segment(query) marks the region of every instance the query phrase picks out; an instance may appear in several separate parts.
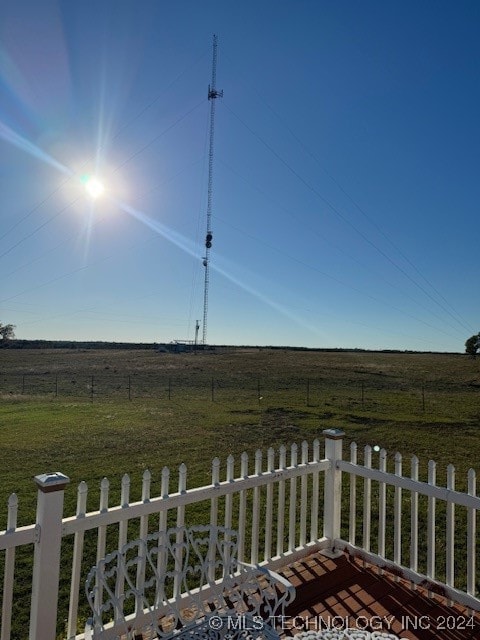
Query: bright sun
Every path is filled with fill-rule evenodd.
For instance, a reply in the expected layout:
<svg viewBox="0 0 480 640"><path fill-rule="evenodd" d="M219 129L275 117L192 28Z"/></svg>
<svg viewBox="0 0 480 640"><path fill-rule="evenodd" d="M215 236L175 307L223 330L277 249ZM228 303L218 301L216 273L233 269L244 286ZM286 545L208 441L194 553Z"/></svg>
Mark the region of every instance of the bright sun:
<svg viewBox="0 0 480 640"><path fill-rule="evenodd" d="M105 189L103 184L97 178L93 176L89 176L84 182L86 191L91 197L95 199L99 197L104 193Z"/></svg>

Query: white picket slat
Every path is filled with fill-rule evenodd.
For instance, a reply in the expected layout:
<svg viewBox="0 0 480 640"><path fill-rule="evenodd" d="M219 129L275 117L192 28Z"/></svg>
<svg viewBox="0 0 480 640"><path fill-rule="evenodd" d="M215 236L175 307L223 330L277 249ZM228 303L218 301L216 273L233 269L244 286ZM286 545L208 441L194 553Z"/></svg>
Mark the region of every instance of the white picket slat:
<svg viewBox="0 0 480 640"><path fill-rule="evenodd" d="M183 534L180 529L177 534L176 542L177 544L175 566L175 573L173 589L173 596L177 598L180 594L180 589L179 572L183 562L181 544L183 540ZM187 468L184 462L179 466L178 489L178 493L182 494L186 492L187 484ZM177 508L176 527L183 527L185 523L185 506L180 504Z"/></svg>
<svg viewBox="0 0 480 640"><path fill-rule="evenodd" d="M14 572L16 551L15 547L9 547L5 552L2 613L1 626L1 632L0 636L1 640L10 640L11 628L11 621L13 601ZM8 510L6 535L13 535L17 527L18 507L18 496L13 492L9 497L8 502Z"/></svg>
<svg viewBox="0 0 480 640"><path fill-rule="evenodd" d="M259 538L260 503L260 487L256 486L253 491L252 516L251 541L251 558L250 560L251 564L256 564L258 561L259 546L258 548ZM258 449L255 454L255 468L254 472L256 476L262 476L262 452Z"/></svg>
<svg viewBox="0 0 480 640"><path fill-rule="evenodd" d="M100 499L99 510L100 514L107 513L109 508L109 482L107 478L103 478L100 485ZM97 538L97 563L105 556L106 548L106 526L102 525L98 527ZM97 585L95 600L95 607L99 608L103 597Z"/></svg>
<svg viewBox="0 0 480 640"><path fill-rule="evenodd" d="M319 522L318 524L319 508L319 472L317 471L312 473L312 486L311 509L310 543L318 539ZM320 444L318 439L315 439L313 443L313 449L312 464L314 464L320 460Z"/></svg>
<svg viewBox="0 0 480 640"><path fill-rule="evenodd" d="M402 563L402 488L396 485L394 492L394 562L400 566ZM402 458L401 454L397 452L395 455L395 474L398 478L402 476Z"/></svg>
<svg viewBox="0 0 480 640"><path fill-rule="evenodd" d="M476 591L476 509L469 507L467 514L467 593L475 597ZM472 496L476 496L476 472L471 468L468 473L468 494Z"/></svg>
<svg viewBox="0 0 480 640"><path fill-rule="evenodd" d="M278 483L278 496L277 519L277 556L283 555L284 549L284 530L285 508L285 480L281 479ZM282 445L279 452L279 470L286 470L286 447Z"/></svg>
<svg viewBox="0 0 480 640"><path fill-rule="evenodd" d="M272 550L273 509L273 483L268 483L266 490L266 501L265 524L265 534L264 557L264 561L268 561L271 556ZM267 452L267 474L272 474L274 470L275 458L275 453L273 448L269 448Z"/></svg>
<svg viewBox="0 0 480 640"><path fill-rule="evenodd" d="M245 537L246 517L246 504L247 494L246 490L241 490L239 496L239 500L238 531L239 535L238 556L240 561L245 561L245 546L244 541ZM241 478L248 478L248 463L249 461L247 452L243 452L241 456Z"/></svg>
<svg viewBox="0 0 480 640"><path fill-rule="evenodd" d="M84 538L84 531L78 531L74 537L74 549L73 554L69 609L67 625L67 637L69 640L75 637L77 630L78 607L81 578L81 565L83 556ZM86 483L83 481L78 485L77 496L77 507L76 514L77 518L81 518L85 517L87 500L88 488Z"/></svg>
<svg viewBox="0 0 480 640"><path fill-rule="evenodd" d="M224 522L226 528L232 528L233 504L233 494L227 494L225 497L225 518ZM226 482L230 483L234 483L234 457L230 454L227 459L226 478Z"/></svg>
<svg viewBox="0 0 480 640"><path fill-rule="evenodd" d="M150 499L151 481L151 473L148 469L144 471L142 478L142 496L141 498L143 503L147 503ZM137 567L136 584L137 589L140 589L145 580L146 561L143 557L138 563ZM148 525L149 517L148 514L141 516L140 521L139 537L145 539L148 533ZM140 597L137 597L135 608L135 612L138 613L142 610L142 601Z"/></svg>
<svg viewBox="0 0 480 640"><path fill-rule="evenodd" d="M357 497L356 493L357 477L353 471L350 474L350 492L349 515L349 542L351 545L355 545L356 537L356 526L357 522L356 513L356 505ZM357 444L353 442L350 447L350 461L352 465L357 465Z"/></svg>
<svg viewBox="0 0 480 640"><path fill-rule="evenodd" d="M385 544L386 540L386 482L379 482L379 514L378 537L378 555L384 559L386 552ZM379 470L386 473L387 467L387 453L385 449L381 449L379 453Z"/></svg>
<svg viewBox="0 0 480 640"><path fill-rule="evenodd" d="M168 504L169 496L170 470L166 466L162 468L161 479L161 497L163 501ZM161 533L167 531L168 515L168 509L162 509L159 514L159 518L158 531ZM159 552L157 559L157 570L160 575L164 573L166 565L166 558L165 554ZM156 604L160 604L163 595L157 591L156 596Z"/></svg>
<svg viewBox="0 0 480 640"><path fill-rule="evenodd" d="M297 496L297 481L296 477L292 477L290 481L289 511L288 549L289 552L293 551L296 545L295 541L296 537L296 518ZM291 455L290 466L293 468L297 467L298 461L298 446L294 443L291 447Z"/></svg>
<svg viewBox="0 0 480 640"><path fill-rule="evenodd" d="M427 577L432 580L434 580L436 575L436 568L435 564L436 558L436 533L435 529L436 521L436 499L433 495L428 497L427 518ZM428 484L433 487L436 486L436 463L431 460L428 465Z"/></svg>
<svg viewBox="0 0 480 640"><path fill-rule="evenodd" d="M411 522L410 527L410 568L417 573L418 567L418 545L419 541L418 532L419 525L418 520L418 492L411 492L411 514L410 518ZM419 461L416 456L412 456L411 461L411 479L418 483L419 475Z"/></svg>
<svg viewBox="0 0 480 640"><path fill-rule="evenodd" d="M371 479L365 476L364 481L363 512L363 547L367 552L370 551L371 537ZM364 449L364 466L367 470L371 468L372 458L372 449L368 444Z"/></svg>
<svg viewBox="0 0 480 640"><path fill-rule="evenodd" d="M301 478L300 498L300 525L299 546L301 547L305 546L306 542L307 511L308 489L308 477L304 474ZM301 464L304 465L308 464L308 443L303 440L301 447Z"/></svg>
<svg viewBox="0 0 480 640"><path fill-rule="evenodd" d="M455 534L455 505L451 500L447 500L446 509L446 582L447 586L453 587L455 582L454 577L455 561L454 556ZM455 467L452 465L448 465L447 470L447 489L452 492L455 488Z"/></svg>
<svg viewBox="0 0 480 640"><path fill-rule="evenodd" d="M128 510L130 498L129 496L130 492L130 478L128 474L123 475L121 485L121 499L120 501L122 509ZM118 539L118 548L120 551L127 542L128 520L123 520L119 522ZM123 570L120 563L117 568L117 573L120 577L116 582L116 596L119 601L124 593L124 580L122 580L122 572ZM119 619L121 615L119 607L115 612L115 620Z"/></svg>

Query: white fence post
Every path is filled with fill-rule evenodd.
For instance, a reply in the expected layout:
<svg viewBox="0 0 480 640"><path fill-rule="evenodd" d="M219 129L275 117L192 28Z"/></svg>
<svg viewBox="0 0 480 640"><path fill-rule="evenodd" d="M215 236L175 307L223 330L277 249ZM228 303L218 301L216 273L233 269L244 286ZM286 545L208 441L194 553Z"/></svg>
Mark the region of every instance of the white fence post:
<svg viewBox="0 0 480 640"><path fill-rule="evenodd" d="M325 457L330 461L330 467L325 473L324 510L324 536L329 539L330 549L323 553L331 557L339 557L342 553L335 550L335 541L341 537L341 512L342 472L337 467L337 461L342 460L343 438L345 434L341 429L328 429L323 431L325 438Z"/></svg>
<svg viewBox="0 0 480 640"><path fill-rule="evenodd" d="M34 480L38 486L36 523L38 528L38 537L35 543L30 624L29 640L56 640L57 608L59 585L60 563L64 490L70 479L61 473L56 472L35 476Z"/></svg>

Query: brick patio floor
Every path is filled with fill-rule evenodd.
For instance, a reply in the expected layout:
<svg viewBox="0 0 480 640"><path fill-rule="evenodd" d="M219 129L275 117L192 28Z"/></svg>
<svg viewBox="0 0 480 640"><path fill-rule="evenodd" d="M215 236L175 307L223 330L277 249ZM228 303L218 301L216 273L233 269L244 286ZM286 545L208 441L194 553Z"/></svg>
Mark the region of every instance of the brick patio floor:
<svg viewBox="0 0 480 640"><path fill-rule="evenodd" d="M324 629L329 626L359 628L393 633L408 640L480 640L480 613L472 612L461 606L450 603L443 597L435 594L430 597L425 589L419 587L412 589L409 583L386 572L380 574L378 568L364 564L362 560L343 555L337 559L331 559L316 553L280 571L297 587L297 597L287 611L289 617L285 622L287 636L309 629Z"/></svg>

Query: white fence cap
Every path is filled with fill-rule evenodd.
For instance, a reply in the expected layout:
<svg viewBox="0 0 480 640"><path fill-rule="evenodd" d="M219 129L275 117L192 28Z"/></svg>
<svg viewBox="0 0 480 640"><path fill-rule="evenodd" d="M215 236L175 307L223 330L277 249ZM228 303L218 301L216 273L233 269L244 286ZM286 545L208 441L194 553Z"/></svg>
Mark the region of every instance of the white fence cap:
<svg viewBox="0 0 480 640"><path fill-rule="evenodd" d="M324 436L331 439L340 439L344 437L345 436L345 432L341 429L334 428L324 429L323 432Z"/></svg>
<svg viewBox="0 0 480 640"><path fill-rule="evenodd" d="M60 472L51 472L49 473L41 474L34 477L34 479L39 488L44 491L51 491L60 490L66 486L70 482L70 478Z"/></svg>

